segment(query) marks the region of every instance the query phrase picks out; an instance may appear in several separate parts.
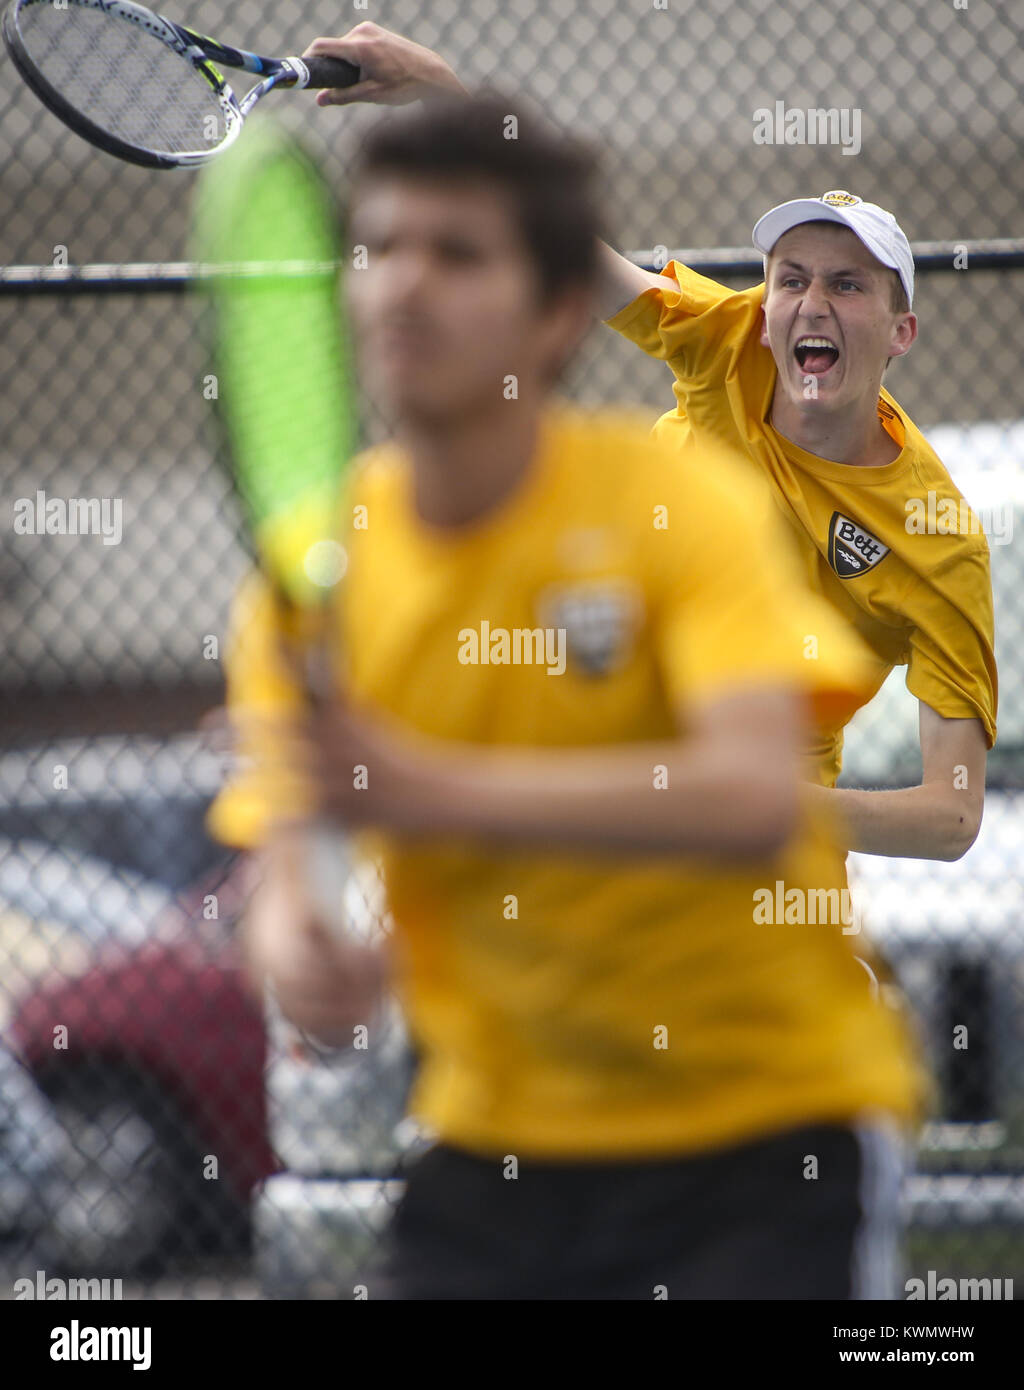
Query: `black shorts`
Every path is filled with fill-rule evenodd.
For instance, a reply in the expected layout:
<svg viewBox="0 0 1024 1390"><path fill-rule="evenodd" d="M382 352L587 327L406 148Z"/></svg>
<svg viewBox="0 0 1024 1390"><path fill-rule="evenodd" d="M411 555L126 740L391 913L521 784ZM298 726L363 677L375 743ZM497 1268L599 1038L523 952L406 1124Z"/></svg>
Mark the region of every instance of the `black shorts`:
<svg viewBox="0 0 1024 1390"><path fill-rule="evenodd" d="M902 1146L894 1129L880 1120L853 1127L822 1125L793 1130L735 1148L676 1159L607 1163L518 1161L518 1177L506 1177L507 1165L445 1145L434 1146L410 1172L408 1186L374 1265L360 1277L370 1299L872 1299L901 1297L899 1193L903 1164Z"/></svg>

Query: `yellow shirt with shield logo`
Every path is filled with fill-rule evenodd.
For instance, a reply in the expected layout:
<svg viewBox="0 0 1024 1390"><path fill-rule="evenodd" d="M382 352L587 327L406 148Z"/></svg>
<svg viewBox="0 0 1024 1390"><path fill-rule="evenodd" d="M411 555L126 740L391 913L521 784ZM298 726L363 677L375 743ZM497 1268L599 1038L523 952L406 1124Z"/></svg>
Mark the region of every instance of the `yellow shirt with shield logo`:
<svg viewBox="0 0 1024 1390"><path fill-rule="evenodd" d="M777 370L770 350L759 343L764 285L736 293L673 260L661 274L677 282L678 290L648 289L607 324L672 368L677 407L660 418L654 431L695 467L704 468L707 447L726 444L754 463L765 478L796 539L810 583L861 636L875 659L869 701L895 665L907 665L906 685L913 695L947 718L979 718L990 748L995 739L997 690L988 545L982 530L929 443L884 389L878 401L878 418L902 451L890 465L863 467L831 462L806 451L781 436L769 423ZM821 727L813 750L819 781L833 786L841 770L842 722L832 720ZM948 534L926 518L953 515L970 519L960 533Z"/></svg>
<svg viewBox="0 0 1024 1390"><path fill-rule="evenodd" d="M859 957L873 959L838 904L844 865L828 827L806 818L782 852L753 862L714 863L682 854L620 854L374 837L393 919L396 984L423 1059L412 1107L445 1141L482 1154L572 1158L685 1154L812 1122L849 1120L868 1108L919 1118L926 1087L900 1014L878 1000ZM528 476L491 514L462 528L434 529L416 515L408 461L390 446L367 456L349 483L349 565L336 618L351 698L434 740L498 747L594 749L675 739L700 703L748 687L792 686L837 718L862 699L872 674L862 649L771 545L763 563L750 564L750 552L779 526L770 502L731 459L716 457L694 478L635 421L559 408L548 411ZM238 711L296 703L277 653L273 604L255 579L240 596L229 660L229 703ZM302 808L302 788L264 769L258 759L225 788L211 810L211 827L228 843L257 845L275 815ZM672 767L650 769L652 797Z"/></svg>

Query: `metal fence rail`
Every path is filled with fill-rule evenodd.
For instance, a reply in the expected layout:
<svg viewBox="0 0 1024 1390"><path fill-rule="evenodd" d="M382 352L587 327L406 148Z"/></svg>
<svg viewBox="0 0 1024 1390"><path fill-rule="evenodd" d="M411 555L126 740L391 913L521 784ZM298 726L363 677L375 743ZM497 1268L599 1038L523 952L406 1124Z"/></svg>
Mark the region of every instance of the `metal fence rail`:
<svg viewBox="0 0 1024 1390"><path fill-rule="evenodd" d="M226 274L257 275L266 271L264 262L212 265L186 261L166 263L90 264L74 266L22 265L0 266L0 295L146 293L182 293L207 278ZM948 271L959 258L973 269L1018 269L1024 267L1024 238L994 238L982 241L948 242L911 242L917 273ZM661 269L671 258L697 269L710 276L757 278L762 270L761 256L741 248L713 248L649 249L624 253L637 265L648 270ZM324 273L331 263L276 262L272 273L284 276Z"/></svg>

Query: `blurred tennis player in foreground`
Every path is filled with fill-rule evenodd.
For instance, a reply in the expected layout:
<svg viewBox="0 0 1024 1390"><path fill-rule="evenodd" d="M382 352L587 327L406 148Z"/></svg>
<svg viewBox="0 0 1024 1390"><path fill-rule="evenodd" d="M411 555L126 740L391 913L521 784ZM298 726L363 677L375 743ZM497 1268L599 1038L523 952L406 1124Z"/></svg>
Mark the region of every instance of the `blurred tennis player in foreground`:
<svg viewBox="0 0 1024 1390"><path fill-rule="evenodd" d="M380 1267L364 1276L369 1298L832 1298L892 1296L901 1136L920 1114L924 1087L898 1015L874 997L838 915L813 911L843 884L843 861L822 815L807 816L798 762L810 713L839 715L863 698L872 670L859 645L789 567L770 502L725 453L707 445L705 467L689 473L640 424L552 402L552 387L590 322L597 267L590 159L521 115L510 140L506 102L477 99L391 120L370 135L352 195L351 242L366 248L367 267L348 276L364 377L396 419L396 439L355 464L343 510L349 561L336 623L347 674L332 709L303 715L268 598L255 578L238 602L228 696L251 762L215 803L211 823L224 840L258 848L261 879L244 932L253 976L271 983L286 1017L327 1043L344 1046L373 1016L384 982L393 978L423 1059L412 1108L440 1138L412 1170ZM380 856L395 930L390 953L333 939L311 909L298 838L310 815L329 815ZM768 925L755 909L757 894L779 889L809 910Z"/></svg>
<svg viewBox="0 0 1024 1390"><path fill-rule="evenodd" d="M705 444L725 442L735 447L769 485L799 549L808 580L868 645L874 668L862 704L872 698L896 664L907 666L906 686L919 699L921 785L888 791L837 789L847 713L818 725L812 741L814 797L841 815L844 847L869 854L956 860L975 842L983 814L987 749L994 743L997 687L988 545L976 517L952 534L915 523L914 517L964 514L966 503L926 439L880 383L888 361L910 350L918 325L913 312L914 264L908 240L890 213L840 189L820 197L791 200L768 211L754 227L753 243L766 257L766 282L738 294L675 261L654 275L602 244L595 305L599 318L674 371L676 407L661 418L654 432L698 468L706 466ZM369 22L338 39L317 39L310 52L349 59L360 66L364 79L350 89L320 93L319 104L400 103L464 90L440 55Z"/></svg>

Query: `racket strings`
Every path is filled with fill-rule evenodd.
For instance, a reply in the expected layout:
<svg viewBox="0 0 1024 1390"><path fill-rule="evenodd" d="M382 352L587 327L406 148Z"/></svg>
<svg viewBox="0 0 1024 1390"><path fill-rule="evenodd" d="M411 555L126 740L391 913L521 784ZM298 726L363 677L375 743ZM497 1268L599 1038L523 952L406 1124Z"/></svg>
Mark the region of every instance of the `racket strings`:
<svg viewBox="0 0 1024 1390"><path fill-rule="evenodd" d="M224 139L228 127L224 109L215 91L190 61L138 25L99 10L72 3L63 9L46 2L25 7L19 15L19 26L26 49L42 76L79 114L108 133L133 146L173 154L212 150Z"/></svg>

